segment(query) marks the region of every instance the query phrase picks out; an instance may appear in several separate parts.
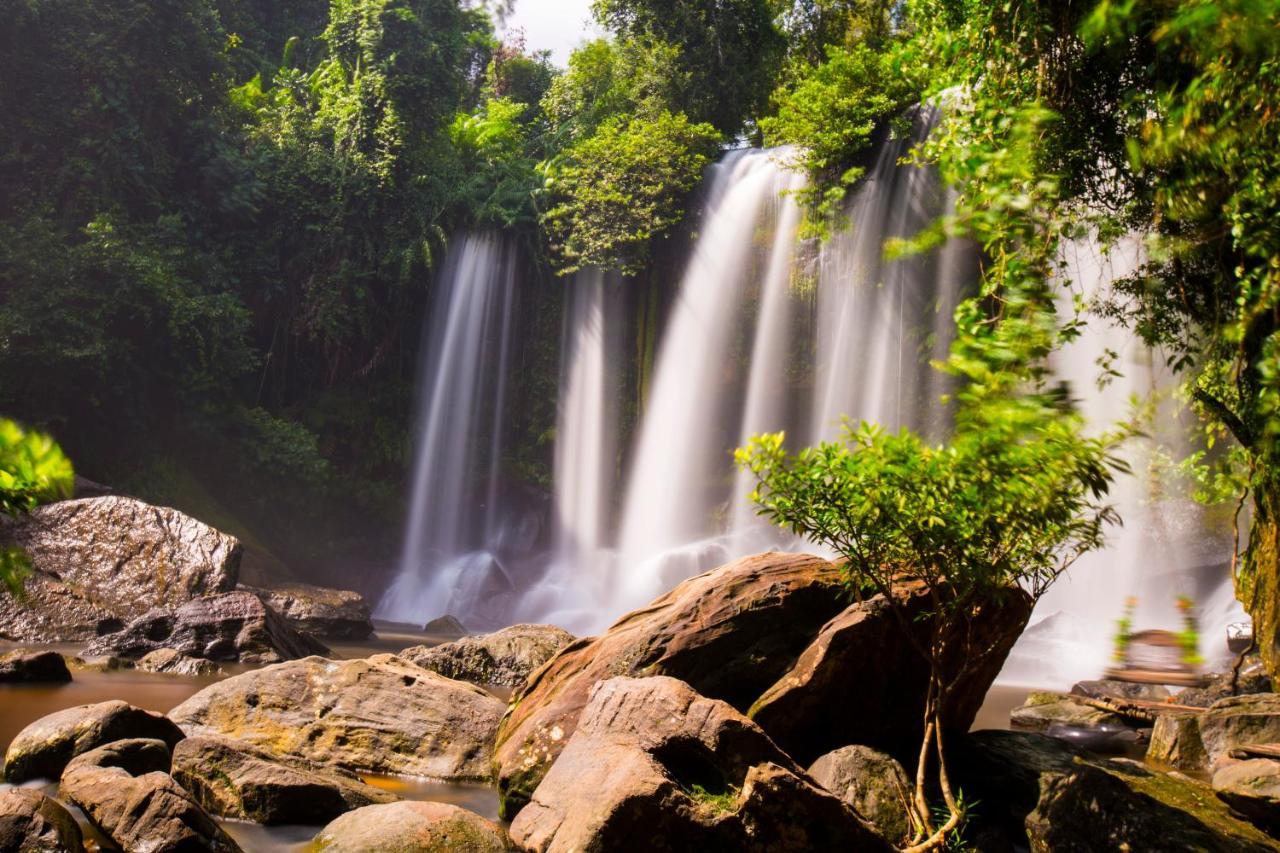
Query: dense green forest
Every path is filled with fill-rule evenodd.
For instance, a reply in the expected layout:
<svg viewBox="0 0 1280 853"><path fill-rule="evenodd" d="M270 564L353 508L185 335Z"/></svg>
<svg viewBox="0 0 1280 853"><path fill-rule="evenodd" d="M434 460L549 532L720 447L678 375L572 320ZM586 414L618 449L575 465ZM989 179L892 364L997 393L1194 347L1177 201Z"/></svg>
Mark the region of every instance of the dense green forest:
<svg viewBox="0 0 1280 853"><path fill-rule="evenodd" d="M1135 231L1147 241L1147 265L1103 300L1088 305L1162 348L1217 451L1183 461L1184 486L1207 500L1253 500L1252 549L1238 562L1243 597L1265 628L1264 655L1276 655L1280 404L1277 352L1280 240L1273 202L1280 193L1280 8L1274 0L1066 2L947 0L595 0L594 14L608 36L580 45L564 70L494 30L499 9L447 0L167 0L162 3L10 0L0 30L0 410L51 431L86 475L153 498L235 504L293 560L353 552L398 524L422 313L450 237L467 228L500 228L517 235L530 261L530 312L554 330L557 276L592 264L624 270L641 284L670 249L704 169L723 148L744 143L786 145L812 180L805 196L812 240L842 226L843 200L862 175L868 151L915 102L941 98L947 117L919 156L962 191L957 210L900 252L960 234L980 241L987 257L975 331L1016 304L1025 317L1052 317L1057 242L1088 230L1108 240ZM535 380L519 431L521 476L546 482L553 412L554 353L529 352ZM1074 334L1074 317L1029 341L1005 334L981 350L1035 383L1047 353ZM955 368L967 381L982 383L981 357Z"/></svg>

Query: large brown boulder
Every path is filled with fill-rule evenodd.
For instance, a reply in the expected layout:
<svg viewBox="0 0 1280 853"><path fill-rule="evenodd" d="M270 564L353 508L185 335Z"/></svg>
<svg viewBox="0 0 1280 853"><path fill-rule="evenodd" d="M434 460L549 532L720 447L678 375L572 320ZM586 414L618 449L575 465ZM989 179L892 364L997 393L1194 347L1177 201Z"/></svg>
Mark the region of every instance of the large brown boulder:
<svg viewBox="0 0 1280 853"><path fill-rule="evenodd" d="M927 649L930 623L921 617L930 599L923 587L914 585L895 588L916 642L914 646L885 598L878 595L850 606L825 625L796 661L750 708L748 714L794 759L806 763L853 740L906 758L918 753L929 667L916 645ZM992 684L1031 613L1032 601L1022 589L1009 589L1000 601L984 604L968 617L973 647L985 650L979 666L970 658L952 660L947 667L955 675L942 717L951 730L963 733L970 728Z"/></svg>
<svg viewBox="0 0 1280 853"><path fill-rule="evenodd" d="M364 640L374 634L370 606L358 592L323 587L302 583L277 584L268 588L246 586L242 587L260 597L266 605L281 615L295 629L320 637L344 640Z"/></svg>
<svg viewBox="0 0 1280 853"><path fill-rule="evenodd" d="M118 700L74 707L46 715L27 726L12 740L5 755L4 773L7 780L16 783L35 778L57 778L73 757L114 741L135 738L158 739L171 747L184 737L180 729L165 717Z"/></svg>
<svg viewBox="0 0 1280 853"><path fill-rule="evenodd" d="M361 660L333 661L317 657L287 662L238 675L205 688L170 712L169 717L189 734L224 734L278 754L290 755L351 770L424 776L452 780L483 780L489 778L495 732L504 709L503 702L476 686L449 679L385 653Z"/></svg>
<svg viewBox="0 0 1280 853"><path fill-rule="evenodd" d="M750 851L881 850L892 849L836 797L820 788L753 723L724 702L705 698L677 679L658 676L647 678L616 678L597 683L574 732L509 831L521 849L552 853L631 850L640 838L652 850Z"/></svg>
<svg viewBox="0 0 1280 853"><path fill-rule="evenodd" d="M244 590L196 598L173 610L154 610L133 621L120 631L100 637L82 651L84 657L116 656L126 658L138 658L162 649L169 649L188 656L216 661L235 661L251 663L270 663L329 653L327 647L309 635L296 631L252 593Z"/></svg>
<svg viewBox="0 0 1280 853"><path fill-rule="evenodd" d="M1041 734L985 730L955 741L949 755L950 778L969 802L979 803L968 823L972 838L991 833L1005 841L1003 848L1028 847L1033 851L1080 851L1127 850L1136 853L1228 853L1259 853L1277 850L1277 843L1252 825L1234 816L1208 785L1181 774L1167 774L1126 758L1099 758ZM980 844L981 848L1003 849L999 844Z"/></svg>
<svg viewBox="0 0 1280 853"><path fill-rule="evenodd" d="M12 683L35 682L49 683L68 682L73 679L62 655L56 652L19 649L0 655L0 683Z"/></svg>
<svg viewBox="0 0 1280 853"><path fill-rule="evenodd" d="M22 517L0 519L0 538L25 550L35 571L26 579L22 601L0 595L0 637L21 641L81 641L117 627L157 607L176 607L197 596L231 590L236 586L241 547L236 539L173 509L155 506L127 497L109 496L57 502L43 506Z"/></svg>
<svg viewBox="0 0 1280 853"><path fill-rule="evenodd" d="M624 616L600 637L575 641L532 675L524 689L517 694L499 730L495 761L504 817L512 817L529 798L573 731L595 683L619 675L667 675L683 680L705 696L722 700L743 711L787 670L821 627L843 607L844 590L838 566L813 555L768 553L744 558L688 580L647 606Z"/></svg>
<svg viewBox="0 0 1280 853"><path fill-rule="evenodd" d="M59 788L60 795L81 809L91 824L119 847L127 851L144 851L148 853L176 853L188 851L212 851L216 853L237 853L240 849L210 815L167 773L155 771L134 775L122 767L102 766L86 763L73 763L64 771Z"/></svg>
<svg viewBox="0 0 1280 853"><path fill-rule="evenodd" d="M57 801L34 789L13 788L0 792L0 851L7 853L80 853L84 850L81 830L72 815Z"/></svg>
<svg viewBox="0 0 1280 853"><path fill-rule="evenodd" d="M204 735L185 739L174 749L171 774L207 810L214 815L266 824L322 824L350 810L378 803L390 803L398 799L395 795L363 783L357 776L333 767L292 757L277 756L255 746L220 735Z"/></svg>
<svg viewBox="0 0 1280 853"><path fill-rule="evenodd" d="M344 814L326 826L313 840L312 849L329 853L501 853L513 849L504 830L495 823L457 806L439 802L400 802L395 804L369 806Z"/></svg>
<svg viewBox="0 0 1280 853"><path fill-rule="evenodd" d="M513 687L522 686L534 671L575 640L571 634L555 626L519 624L489 634L465 637L455 641L434 646L417 646L401 651L400 656L418 665L451 678L482 684Z"/></svg>

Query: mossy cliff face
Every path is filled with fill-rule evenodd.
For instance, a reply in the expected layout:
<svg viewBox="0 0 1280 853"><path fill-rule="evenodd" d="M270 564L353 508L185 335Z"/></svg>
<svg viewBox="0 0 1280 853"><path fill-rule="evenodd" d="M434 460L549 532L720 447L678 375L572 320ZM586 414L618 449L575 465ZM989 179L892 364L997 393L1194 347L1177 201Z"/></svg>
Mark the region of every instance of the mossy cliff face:
<svg viewBox="0 0 1280 853"><path fill-rule="evenodd" d="M1258 487L1255 493L1253 522L1250 531L1249 547L1237 583L1236 595L1252 618L1259 653L1269 674L1274 678L1280 677L1280 517L1276 514L1280 506L1280 483L1268 483Z"/></svg>

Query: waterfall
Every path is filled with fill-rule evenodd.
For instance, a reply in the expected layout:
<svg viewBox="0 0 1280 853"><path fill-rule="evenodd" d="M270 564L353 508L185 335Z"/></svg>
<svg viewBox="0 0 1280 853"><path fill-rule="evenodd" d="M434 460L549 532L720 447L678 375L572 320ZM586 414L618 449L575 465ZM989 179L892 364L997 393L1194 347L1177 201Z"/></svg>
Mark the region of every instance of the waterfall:
<svg viewBox="0 0 1280 853"><path fill-rule="evenodd" d="M517 295L515 251L507 241L490 234L464 236L449 252L430 305L423 340L415 450L409 508L397 574L375 611L379 619L418 624L445 613L482 622L513 594L512 584L497 555L505 532L498 490L504 408Z"/></svg>

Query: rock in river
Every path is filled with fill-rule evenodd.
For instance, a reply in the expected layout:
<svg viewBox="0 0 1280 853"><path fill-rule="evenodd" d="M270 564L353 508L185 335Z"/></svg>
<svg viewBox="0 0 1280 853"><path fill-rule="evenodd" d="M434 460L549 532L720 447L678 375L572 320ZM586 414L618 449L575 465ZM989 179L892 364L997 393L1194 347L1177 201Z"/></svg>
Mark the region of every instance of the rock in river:
<svg viewBox="0 0 1280 853"><path fill-rule="evenodd" d="M513 687L522 686L534 671L575 639L571 634L555 626L519 624L489 634L465 637L456 641L434 646L418 646L404 650L399 656L418 665L449 677L474 683Z"/></svg>
<svg viewBox="0 0 1280 853"><path fill-rule="evenodd" d="M170 718L191 735L221 733L278 754L290 755L351 770L423 776L459 780L489 779L494 735L505 706L501 701L478 687L443 677L392 655L383 654L360 660L334 661L316 657L287 662L238 675L205 688L170 712Z"/></svg>
<svg viewBox="0 0 1280 853"><path fill-rule="evenodd" d="M107 743L132 738L148 738L160 740L171 747L184 737L180 729L165 717L118 700L69 708L40 718L23 729L11 742L5 756L5 779L15 783L35 778L57 778L72 758Z"/></svg>
<svg viewBox="0 0 1280 853"><path fill-rule="evenodd" d="M294 628L318 637L343 640L365 640L374 634L369 605L361 595L353 591L328 588L301 583L273 585L269 588L241 587L260 597L266 605L277 612Z"/></svg>
<svg viewBox="0 0 1280 853"><path fill-rule="evenodd" d="M392 804L368 806L342 815L324 828L313 841L313 849L327 853L503 853L512 849L506 834L498 825L460 807L440 802L400 802Z"/></svg>
<svg viewBox="0 0 1280 853"><path fill-rule="evenodd" d="M146 654L136 662L135 666L139 671L185 676L207 676L221 674L222 668L209 660L194 658L170 648L161 648Z"/></svg>
<svg viewBox="0 0 1280 853"><path fill-rule="evenodd" d="M25 595L20 602L9 596L0 596L0 637L26 642L79 641L112 630L156 607L174 608L195 597L234 589L242 548L236 539L173 509L155 506L127 497L109 496L57 502L43 506L22 517L0 519L0 536L27 551L35 571L25 581Z"/></svg>
<svg viewBox="0 0 1280 853"><path fill-rule="evenodd" d="M49 683L68 682L73 679L62 655L53 651L40 651L19 649L0 655L0 683L39 682Z"/></svg>
<svg viewBox="0 0 1280 853"><path fill-rule="evenodd" d="M137 619L120 631L100 637L89 645L81 654L86 657L112 655L134 659L162 649L170 649L187 656L217 661L236 661L252 663L269 663L328 653L328 648L311 636L296 631L252 593L245 590L196 598L173 611L155 610Z"/></svg>
<svg viewBox="0 0 1280 853"><path fill-rule="evenodd" d="M82 833L73 816L57 801L34 789L13 788L0 792L0 851L7 853L81 853L83 849Z"/></svg>
<svg viewBox="0 0 1280 853"><path fill-rule="evenodd" d="M824 624L843 608L844 588L838 566L812 555L767 553L739 560L688 580L645 607L624 616L600 637L577 640L533 674L525 688L517 694L499 732L495 758L504 817L512 817L526 801L573 731L595 683L617 675L667 675L681 679L706 696L723 700L743 711L787 670Z"/></svg>
<svg viewBox="0 0 1280 853"><path fill-rule="evenodd" d="M187 738L174 749L171 774L206 809L215 815L265 824L322 824L350 810L374 804L395 802L397 796L366 784L353 774L298 758L273 755L262 749L224 736L206 735Z"/></svg>
<svg viewBox="0 0 1280 853"><path fill-rule="evenodd" d="M840 799L819 787L754 724L726 703L698 695L688 685L671 677L617 678L597 683L571 737L511 827L511 837L522 849L550 853L623 850L767 851L781 853L834 850L888 851L892 848L869 828Z"/></svg>

